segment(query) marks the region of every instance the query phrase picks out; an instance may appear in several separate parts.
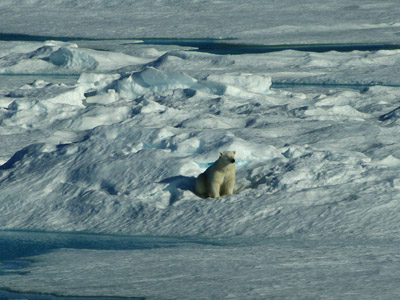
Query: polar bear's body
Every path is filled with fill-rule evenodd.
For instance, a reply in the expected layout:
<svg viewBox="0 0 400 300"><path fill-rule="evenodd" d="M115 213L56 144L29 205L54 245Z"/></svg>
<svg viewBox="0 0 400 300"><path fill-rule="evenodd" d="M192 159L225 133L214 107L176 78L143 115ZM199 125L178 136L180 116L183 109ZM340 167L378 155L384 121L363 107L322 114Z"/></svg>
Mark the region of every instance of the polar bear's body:
<svg viewBox="0 0 400 300"><path fill-rule="evenodd" d="M233 192L235 181L235 151L228 151L224 152L221 152L218 160L197 177L195 185L195 190L198 195L205 198L209 197L213 198L217 198L221 196L234 194Z"/></svg>

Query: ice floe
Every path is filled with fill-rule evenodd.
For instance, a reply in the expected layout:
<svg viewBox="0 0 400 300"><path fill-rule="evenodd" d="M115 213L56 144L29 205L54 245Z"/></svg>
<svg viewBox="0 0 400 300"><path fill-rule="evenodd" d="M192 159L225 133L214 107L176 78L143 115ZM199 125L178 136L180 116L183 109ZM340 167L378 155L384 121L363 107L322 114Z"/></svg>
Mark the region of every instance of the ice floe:
<svg viewBox="0 0 400 300"><path fill-rule="evenodd" d="M29 55L15 60L15 66L26 59L37 66L31 70L49 73L55 70L81 72L74 84L57 84L57 77L32 81L12 90L4 90L2 97L2 136L7 139L2 156L1 177L3 210L8 212L1 215L3 229L19 228L64 231L80 231L181 235L194 234L213 236L244 234L285 235L308 232L330 235L338 231L374 235L381 230L396 235L398 224L386 224L384 229L378 226L380 214L367 219L372 227L348 214L338 215L328 223L316 216L331 210L332 205L343 205L356 214L363 214L363 207L345 199L363 199L365 204L381 199L383 203L397 194L395 169L399 152L394 143L396 134L397 87L375 87L365 89L313 90L310 94L270 88L274 78L260 68L238 72L237 68L248 62L255 66L260 57L251 55L229 59L211 54L172 52L151 60L132 57L121 69L122 54L95 51L66 44L42 43ZM225 199L201 200L193 192L193 180L224 150L237 150L237 181L234 195ZM273 218L257 215L257 222L239 221L243 204L249 216L277 204L284 209ZM291 214L298 210L308 211L299 223ZM379 53L382 57L396 55L395 51ZM332 69L332 64L318 64L318 68ZM37 140L21 139L29 133ZM332 53L317 55L332 59ZM311 229L305 225L311 222L315 225ZM213 208L216 215L207 214ZM237 224L230 229L228 222ZM117 56L115 64L109 63ZM44 70L42 63L48 64Z"/></svg>

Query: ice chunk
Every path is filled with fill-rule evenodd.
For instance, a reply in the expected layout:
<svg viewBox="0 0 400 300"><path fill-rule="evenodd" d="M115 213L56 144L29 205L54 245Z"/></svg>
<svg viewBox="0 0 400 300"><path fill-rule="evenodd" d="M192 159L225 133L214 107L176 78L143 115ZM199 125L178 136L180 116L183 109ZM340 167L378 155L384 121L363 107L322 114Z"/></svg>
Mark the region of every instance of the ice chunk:
<svg viewBox="0 0 400 300"><path fill-rule="evenodd" d="M109 104L115 102L118 98L117 93L116 95L115 90L111 89L106 92L108 93L92 96L94 97L89 97L85 100L87 104L102 104L104 105Z"/></svg>
<svg viewBox="0 0 400 300"><path fill-rule="evenodd" d="M139 96L168 90L181 88L182 89L191 87L196 81L195 79L181 72L168 71L167 72L156 69L152 67L148 67L142 71L134 73L130 76L119 81L118 84L118 90L121 96L125 98L135 98Z"/></svg>
<svg viewBox="0 0 400 300"><path fill-rule="evenodd" d="M108 73L102 74L83 72L80 76L78 80L78 84L82 85L88 88L92 88L98 90L100 90L109 86L115 81L120 78L119 74Z"/></svg>
<svg viewBox="0 0 400 300"><path fill-rule="evenodd" d="M78 130L85 130L92 129L98 126L105 125L109 125L120 122L128 118L130 110L129 107L124 106L115 108L111 107L107 107L95 106L94 108L83 115L76 118L72 121L71 128Z"/></svg>
<svg viewBox="0 0 400 300"><path fill-rule="evenodd" d="M392 155L389 155L383 159L379 161L378 160L378 164L384 165L388 167L399 167L400 165L400 159L397 158Z"/></svg>
<svg viewBox="0 0 400 300"><path fill-rule="evenodd" d="M361 112L349 105L336 105L332 106L322 106L316 107L312 109L306 109L304 113L307 116L321 120L333 120L346 119L350 118L355 120L359 120L361 121L369 117L369 115Z"/></svg>
<svg viewBox="0 0 400 300"><path fill-rule="evenodd" d="M45 106L47 103L56 104L65 104L77 106L83 106L84 94L85 88L81 86L77 86L77 87L64 93L62 93L45 101L44 104Z"/></svg>
<svg viewBox="0 0 400 300"><path fill-rule="evenodd" d="M229 73L220 75L212 74L207 77L207 80L218 82L237 87L251 92L264 94L269 92L269 89L272 83L270 76L261 74L239 73Z"/></svg>
<svg viewBox="0 0 400 300"><path fill-rule="evenodd" d="M153 67L148 67L142 71L134 73L130 76L122 79L118 82L118 91L122 97L128 98L136 98L142 95L157 93L169 90L182 89L191 89L214 95L222 95L226 94L240 96L248 96L252 93L267 93L271 84L271 78L263 75L239 74L217 75L211 75L205 80L198 80L182 72L167 70L169 71L160 70Z"/></svg>
<svg viewBox="0 0 400 300"><path fill-rule="evenodd" d="M53 64L60 67L64 67L70 69L78 69L84 71L88 71L96 69L98 63L92 56L85 52L78 49L74 48L61 47L56 51L49 56L49 61Z"/></svg>

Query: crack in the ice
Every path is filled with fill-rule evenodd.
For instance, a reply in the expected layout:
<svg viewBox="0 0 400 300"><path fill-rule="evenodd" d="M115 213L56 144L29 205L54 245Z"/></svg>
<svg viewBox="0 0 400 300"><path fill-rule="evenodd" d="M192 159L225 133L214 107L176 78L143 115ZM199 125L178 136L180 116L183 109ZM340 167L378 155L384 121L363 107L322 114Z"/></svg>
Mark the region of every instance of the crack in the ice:
<svg viewBox="0 0 400 300"><path fill-rule="evenodd" d="M235 42L236 38L154 38L103 38L48 36L8 33L0 33L0 41L31 41L42 42L50 40L69 42L90 41L127 41L124 45L130 44L171 45L196 48L195 51L224 55L232 55L249 54L266 53L290 50L320 53L332 51L343 52L362 51L396 50L400 49L400 44L390 43L343 43L321 44L279 44L275 45L255 44L251 44Z"/></svg>

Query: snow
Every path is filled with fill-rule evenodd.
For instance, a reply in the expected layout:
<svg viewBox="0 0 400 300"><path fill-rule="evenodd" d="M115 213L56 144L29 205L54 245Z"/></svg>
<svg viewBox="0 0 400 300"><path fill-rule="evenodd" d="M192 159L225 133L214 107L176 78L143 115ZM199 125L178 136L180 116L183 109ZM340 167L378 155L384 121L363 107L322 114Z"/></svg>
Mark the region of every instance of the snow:
<svg viewBox="0 0 400 300"><path fill-rule="evenodd" d="M395 44L399 41L398 5L393 1L339 1L316 4L311 1L285 1L277 3L225 1L112 1L94 0L86 2L26 0L16 3L6 0L1 2L0 48L0 229L54 232L85 232L114 235L181 238L173 248L137 249L50 249L41 253L26 253L21 257L34 255L22 273L12 271L0 274L0 288L28 292L83 296L123 296L170 299L229 298L235 299L292 298L300 293L302 298L376 298L389 299L398 294L398 238L400 230L399 181L400 151L398 139L400 50L321 52L288 50L257 54L219 55L197 51L194 44L222 42L225 48L276 44L289 45L342 43L347 45L372 43ZM200 199L193 192L194 179L217 159L219 151L236 150L236 187L233 195L216 199ZM12 21L17 14L26 23ZM7 42L5 35L10 33L15 39ZM346 282L354 278L353 291ZM30 34L25 39L12 34ZM278 282L291 282L289 288ZM62 276L66 281L53 281ZM146 37L154 38L154 45Z"/></svg>

